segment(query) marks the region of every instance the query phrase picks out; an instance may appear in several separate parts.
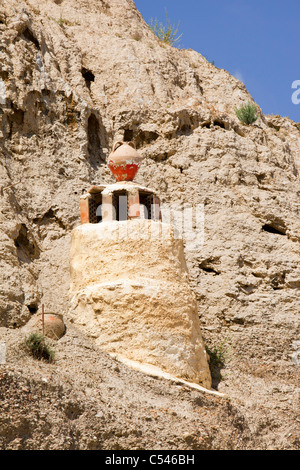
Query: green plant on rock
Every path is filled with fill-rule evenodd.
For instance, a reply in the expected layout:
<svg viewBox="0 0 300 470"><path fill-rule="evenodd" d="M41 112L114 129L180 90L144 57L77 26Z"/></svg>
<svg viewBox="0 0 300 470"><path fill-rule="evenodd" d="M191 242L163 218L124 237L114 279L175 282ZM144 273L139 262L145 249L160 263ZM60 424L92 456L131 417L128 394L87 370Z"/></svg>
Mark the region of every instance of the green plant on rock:
<svg viewBox="0 0 300 470"><path fill-rule="evenodd" d="M59 19L51 18L54 19L56 21L59 26L63 28L65 25L68 26L72 26L79 25L79 22L77 21L73 22L68 20L62 16L62 12L61 11Z"/></svg>
<svg viewBox="0 0 300 470"><path fill-rule="evenodd" d="M252 104L248 103L247 104L235 110L236 115L240 121L244 124L250 125L254 123L258 118L258 111L256 106Z"/></svg>
<svg viewBox="0 0 300 470"><path fill-rule="evenodd" d="M210 366L213 367L223 367L225 363L227 350L225 345L225 341L224 341L219 344L215 346L211 349L207 347L208 348L206 348L210 358Z"/></svg>
<svg viewBox="0 0 300 470"><path fill-rule="evenodd" d="M217 344L211 348L206 345L206 350L208 354L209 358L209 366L213 382L216 386L222 379L221 370L224 366L229 357L229 350L228 341L226 337L225 339L221 341Z"/></svg>
<svg viewBox="0 0 300 470"><path fill-rule="evenodd" d="M27 337L26 337L24 341L26 350L30 354L35 358L40 360L43 359L49 362L54 362L55 351L46 343L45 336L39 333L33 332Z"/></svg>
<svg viewBox="0 0 300 470"><path fill-rule="evenodd" d="M158 22L157 18L151 18L149 26L152 31L162 42L172 46L176 46L183 35L181 33L178 37L179 22L177 26L172 25L168 17L167 11L165 9L166 17L166 24Z"/></svg>
<svg viewBox="0 0 300 470"><path fill-rule="evenodd" d="M65 21L63 17L62 18L62 13L60 13L60 16L58 20L57 19L57 23L60 24L58 25L62 27L63 26Z"/></svg>

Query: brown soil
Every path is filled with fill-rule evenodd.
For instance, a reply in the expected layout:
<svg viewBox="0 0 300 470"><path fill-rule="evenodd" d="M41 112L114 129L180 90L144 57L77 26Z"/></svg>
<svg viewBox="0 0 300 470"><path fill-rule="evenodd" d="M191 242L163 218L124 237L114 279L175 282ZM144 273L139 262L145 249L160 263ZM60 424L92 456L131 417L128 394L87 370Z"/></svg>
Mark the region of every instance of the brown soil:
<svg viewBox="0 0 300 470"><path fill-rule="evenodd" d="M68 324L66 334L57 342L49 340L56 352L54 364L36 360L26 353L23 343L28 331L1 329L1 337L6 343L6 363L0 366L0 397L1 403L0 426L0 450L38 449L45 450L113 450L123 449L168 450L205 450L286 449L298 449L300 442L297 433L297 417L291 412L296 403L290 392L294 384L293 375L286 369L280 371L283 387L272 392L278 396L277 410L266 408L264 396L268 391L274 370L256 367L253 363L244 363L244 372L235 377L230 364L221 371L224 376L218 387L228 393L226 398L212 396L164 379L156 379L126 367L98 349L72 325ZM255 391L247 386L246 375L255 372L258 385ZM235 389L230 388L235 381Z"/></svg>

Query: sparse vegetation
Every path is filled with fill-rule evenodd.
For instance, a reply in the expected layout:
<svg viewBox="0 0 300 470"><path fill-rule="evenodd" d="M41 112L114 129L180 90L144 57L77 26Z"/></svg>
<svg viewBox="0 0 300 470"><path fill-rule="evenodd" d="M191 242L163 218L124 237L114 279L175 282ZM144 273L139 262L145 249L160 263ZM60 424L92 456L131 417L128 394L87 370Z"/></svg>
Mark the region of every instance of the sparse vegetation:
<svg viewBox="0 0 300 470"><path fill-rule="evenodd" d="M209 347L206 348L210 358L210 366L213 367L223 367L225 363L226 355L227 354L226 341L224 340L219 344L213 347L213 349L207 348Z"/></svg>
<svg viewBox="0 0 300 470"><path fill-rule="evenodd" d="M49 362L54 362L55 351L46 343L45 336L37 332L33 332L27 337L26 337L24 341L26 350L30 354L35 358L40 360L43 359Z"/></svg>
<svg viewBox="0 0 300 470"><path fill-rule="evenodd" d="M171 24L170 20L168 17L167 10L165 10L166 16L166 24L158 22L157 18L151 18L149 26L153 33L164 43L173 46L177 46L182 36L181 33L178 37L179 22L177 26Z"/></svg>
<svg viewBox="0 0 300 470"><path fill-rule="evenodd" d="M227 338L217 344L212 348L206 346L206 350L209 356L209 366L214 386L222 380L222 376L220 371L225 365L226 360L228 359L229 351L227 342Z"/></svg>
<svg viewBox="0 0 300 470"><path fill-rule="evenodd" d="M57 23L60 24L58 25L62 27L65 21L63 17L62 18L62 13L60 13L60 17L57 21Z"/></svg>
<svg viewBox="0 0 300 470"><path fill-rule="evenodd" d="M70 26L74 26L79 24L79 22L78 21L74 22L68 20L62 16L62 12L61 11L59 19L52 18L50 17L52 19L57 22L57 24L61 27L65 26L63 25Z"/></svg>
<svg viewBox="0 0 300 470"><path fill-rule="evenodd" d="M252 104L248 103L247 104L238 109L235 110L236 115L240 121L244 124L250 125L254 123L258 118L258 111L256 106Z"/></svg>

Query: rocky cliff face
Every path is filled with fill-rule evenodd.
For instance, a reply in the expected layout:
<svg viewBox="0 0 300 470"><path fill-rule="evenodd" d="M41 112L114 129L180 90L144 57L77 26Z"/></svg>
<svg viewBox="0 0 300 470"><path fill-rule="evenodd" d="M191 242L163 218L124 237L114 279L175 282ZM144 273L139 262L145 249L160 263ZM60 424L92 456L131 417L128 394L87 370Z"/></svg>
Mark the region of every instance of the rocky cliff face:
<svg viewBox="0 0 300 470"><path fill-rule="evenodd" d="M300 126L284 117L262 115L253 126L242 125L235 116L234 108L253 100L242 83L228 73L213 66L196 51L179 50L163 44L152 34L131 0L55 0L3 0L0 6L0 185L1 192L0 241L0 323L3 328L19 328L45 305L46 310L66 314L68 307L70 231L79 224L79 196L93 183L112 182L113 178L105 164L106 157L116 139L133 140L145 160L136 180L159 191L164 203L181 207L186 203L203 206L205 219L205 237L201 250L186 250L191 285L197 296L203 335L209 350L217 352L226 343L226 374L215 379L215 386L235 399L242 399L252 425L266 438L267 446L291 447L299 445L299 437L295 438L298 397L297 380L299 340L299 294L300 282L299 251L300 233L299 210Z"/></svg>

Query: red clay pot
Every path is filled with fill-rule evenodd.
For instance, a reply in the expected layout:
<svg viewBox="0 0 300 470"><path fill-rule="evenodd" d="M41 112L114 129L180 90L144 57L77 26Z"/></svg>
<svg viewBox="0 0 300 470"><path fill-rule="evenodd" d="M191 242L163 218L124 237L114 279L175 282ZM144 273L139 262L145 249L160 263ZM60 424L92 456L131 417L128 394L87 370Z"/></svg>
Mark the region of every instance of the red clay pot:
<svg viewBox="0 0 300 470"><path fill-rule="evenodd" d="M134 144L131 142L126 143L120 142L116 142L113 147L113 149L107 160L108 166L114 175L117 181L132 181L134 178L140 166L143 159L138 153L135 148Z"/></svg>

